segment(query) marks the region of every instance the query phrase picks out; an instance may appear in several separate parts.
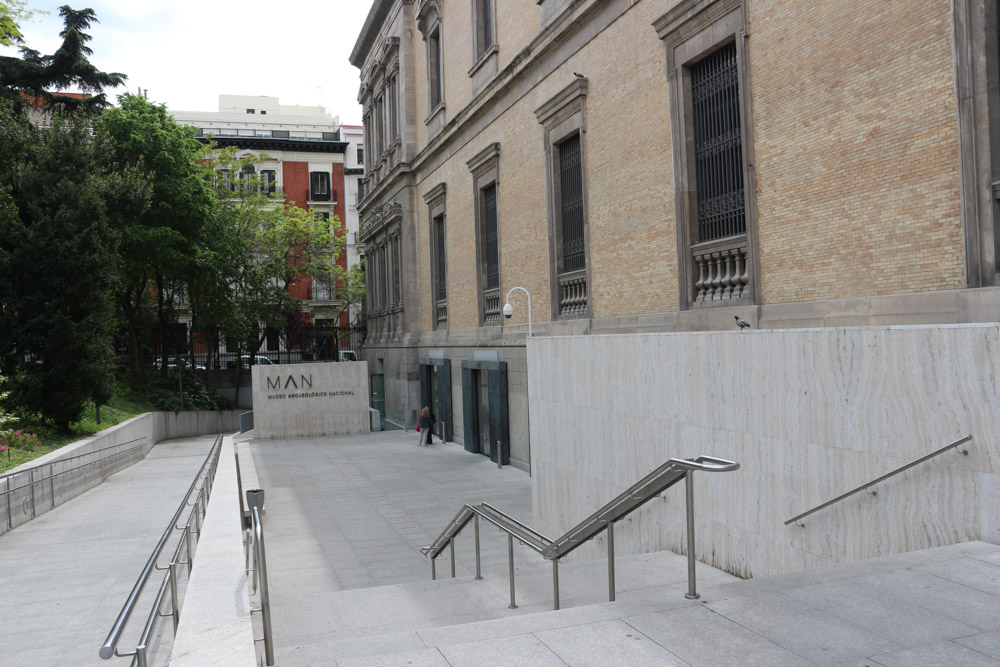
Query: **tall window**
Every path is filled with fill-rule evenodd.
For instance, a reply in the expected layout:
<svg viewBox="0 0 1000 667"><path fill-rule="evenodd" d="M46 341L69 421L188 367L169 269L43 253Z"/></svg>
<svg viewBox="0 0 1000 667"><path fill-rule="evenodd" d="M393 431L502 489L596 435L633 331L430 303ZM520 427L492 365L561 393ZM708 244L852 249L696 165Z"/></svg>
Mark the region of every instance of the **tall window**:
<svg viewBox="0 0 1000 667"><path fill-rule="evenodd" d="M441 35L440 26L432 31L427 40L428 48L428 68L429 98L428 103L429 109L432 113L443 101L443 96L442 73L441 68L442 64Z"/></svg>
<svg viewBox="0 0 1000 667"><path fill-rule="evenodd" d="M679 308L684 309L754 303L759 299L759 272L753 174L748 165L753 163L753 144L748 75L746 71L747 42L741 37L747 30L744 0L682 0L653 23L659 37L665 41L671 112L672 147L675 153L674 196L678 241Z"/></svg>
<svg viewBox="0 0 1000 667"><path fill-rule="evenodd" d="M428 217L430 221L431 279L433 320L435 329L447 328L448 322L448 314L446 268L446 250L445 227L446 183L440 183L424 195L424 199L428 206Z"/></svg>
<svg viewBox="0 0 1000 667"><path fill-rule="evenodd" d="M497 214L497 188L495 182L482 190L481 199L484 235L483 252L483 265L486 289L499 289L499 248Z"/></svg>
<svg viewBox="0 0 1000 667"><path fill-rule="evenodd" d="M443 214L435 217L433 222L436 245L436 261L435 290L437 301L445 301L447 297L446 264L445 245L445 219Z"/></svg>
<svg viewBox="0 0 1000 667"><path fill-rule="evenodd" d="M584 222L580 136L576 134L558 145L560 177L560 201L562 272L570 272L585 268L586 264L584 240Z"/></svg>
<svg viewBox="0 0 1000 667"><path fill-rule="evenodd" d="M742 147L739 106L738 73L735 43L730 43L697 63L691 67L691 87L697 212L698 242L704 242L746 233L744 198Z"/></svg>
<svg viewBox="0 0 1000 667"><path fill-rule="evenodd" d="M501 318L500 290L501 286L498 199L499 167L500 143L491 143L466 163L473 175L475 206L478 273L478 279L480 294L480 322L484 325L500 324Z"/></svg>
<svg viewBox="0 0 1000 667"><path fill-rule="evenodd" d="M584 153L585 149L585 102L588 90L588 79L576 78L535 111L535 115L544 128L545 149L547 158L547 207L550 244L550 299L553 319L588 317L590 310L589 287L590 283L587 255L587 223L585 193Z"/></svg>
<svg viewBox="0 0 1000 667"><path fill-rule="evenodd" d="M330 174L325 172L310 172L310 199L316 201L330 201Z"/></svg>
<svg viewBox="0 0 1000 667"><path fill-rule="evenodd" d="M364 151L363 147L359 146L357 148L357 161L359 165L364 165Z"/></svg>
<svg viewBox="0 0 1000 667"><path fill-rule="evenodd" d="M494 0L474 0L474 16L476 31L476 58L482 57L490 47L494 46L494 25L493 6Z"/></svg>

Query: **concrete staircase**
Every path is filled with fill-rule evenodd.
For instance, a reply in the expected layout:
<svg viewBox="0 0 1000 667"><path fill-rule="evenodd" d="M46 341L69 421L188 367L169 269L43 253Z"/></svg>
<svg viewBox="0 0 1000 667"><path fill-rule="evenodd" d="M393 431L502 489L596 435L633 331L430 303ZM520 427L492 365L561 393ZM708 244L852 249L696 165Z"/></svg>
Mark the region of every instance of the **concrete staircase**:
<svg viewBox="0 0 1000 667"><path fill-rule="evenodd" d="M1000 665L1000 546L974 542L787 575L745 581L698 563L699 601L686 600L686 558L669 552L618 558L616 602L608 604L606 560L567 564L559 568L563 610L551 611L551 569L548 563L519 562L517 576L517 609L510 610L507 572L484 572L484 581L468 577L335 592L327 596L329 631L320 642L310 628L310 641L297 642L294 636L278 637L278 665L705 665Z"/></svg>

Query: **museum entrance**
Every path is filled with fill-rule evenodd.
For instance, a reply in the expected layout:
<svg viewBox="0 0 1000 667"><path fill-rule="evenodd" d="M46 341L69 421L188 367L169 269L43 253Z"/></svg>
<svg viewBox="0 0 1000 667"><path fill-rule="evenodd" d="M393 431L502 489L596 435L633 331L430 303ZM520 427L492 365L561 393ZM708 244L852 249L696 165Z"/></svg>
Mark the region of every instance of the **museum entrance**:
<svg viewBox="0 0 1000 667"><path fill-rule="evenodd" d="M452 413L452 396L450 360L441 358L420 358L419 365L420 405L417 413L425 406L430 408L436 419L432 432L442 441L453 440Z"/></svg>
<svg viewBox="0 0 1000 667"><path fill-rule="evenodd" d="M499 455L503 464L509 464L509 441L507 375L506 362L492 361L462 361L464 446L467 451L483 454L496 462Z"/></svg>

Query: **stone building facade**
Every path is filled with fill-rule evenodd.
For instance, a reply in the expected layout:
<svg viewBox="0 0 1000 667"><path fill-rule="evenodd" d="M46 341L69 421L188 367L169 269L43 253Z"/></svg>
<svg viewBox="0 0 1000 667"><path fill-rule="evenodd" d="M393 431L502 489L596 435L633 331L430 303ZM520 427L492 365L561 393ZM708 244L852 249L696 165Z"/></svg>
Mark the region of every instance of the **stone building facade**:
<svg viewBox="0 0 1000 667"><path fill-rule="evenodd" d="M421 405L434 405L445 435L473 451L501 450L514 464L531 465L525 346L529 318L527 300L520 290L511 295L512 319L500 315L512 287L530 292L533 336L732 329L735 315L762 329L999 321L1000 113L996 0L903 0L899 2L756 0L375 0L350 59L360 70L367 150L359 209L369 282L369 335L364 356L384 387L385 415L398 423Z"/></svg>

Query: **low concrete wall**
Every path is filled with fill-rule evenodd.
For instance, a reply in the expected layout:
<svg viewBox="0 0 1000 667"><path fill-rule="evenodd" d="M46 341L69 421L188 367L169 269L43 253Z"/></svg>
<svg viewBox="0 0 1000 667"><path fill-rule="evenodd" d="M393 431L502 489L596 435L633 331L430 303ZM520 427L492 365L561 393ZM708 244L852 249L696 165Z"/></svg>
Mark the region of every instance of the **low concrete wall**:
<svg viewBox="0 0 1000 667"><path fill-rule="evenodd" d="M140 415L17 467L0 477L0 535L101 483L111 475L143 459L155 444L163 440L225 432L238 431L239 411L193 412L153 412ZM122 444L121 452L95 453ZM65 472L81 464L95 462L74 472ZM106 454L115 455L97 463L98 458Z"/></svg>
<svg viewBox="0 0 1000 667"><path fill-rule="evenodd" d="M741 462L741 471L722 474L696 474L697 558L741 576L765 575L972 540L1000 541L1000 326L976 325L839 328L532 338L528 343L533 492L537 526L551 536L559 535L670 457L716 456ZM623 553L685 548L683 489L675 487L616 527L616 548ZM877 495L857 494L806 519L804 527L782 525L785 520L969 434L968 456L951 451L876 486ZM605 547L599 544L584 552L599 556Z"/></svg>
<svg viewBox="0 0 1000 667"><path fill-rule="evenodd" d="M257 663L240 526L240 504L233 439L229 435L223 439L222 449L202 530L198 540L193 570L185 592L180 620L172 650L170 667L201 667L209 664L218 667L253 667Z"/></svg>

